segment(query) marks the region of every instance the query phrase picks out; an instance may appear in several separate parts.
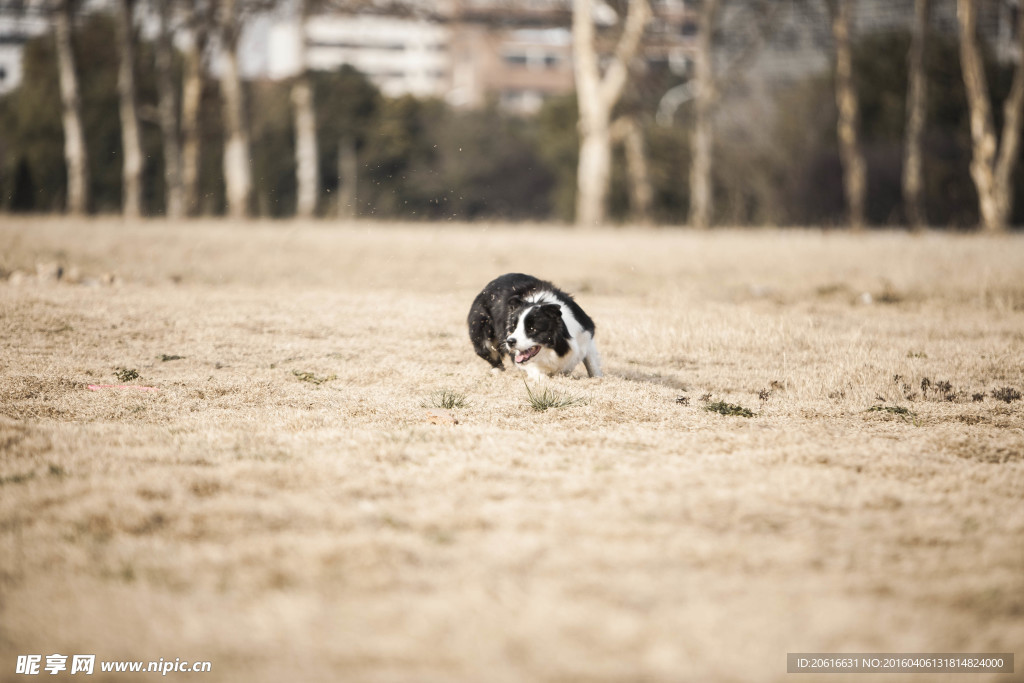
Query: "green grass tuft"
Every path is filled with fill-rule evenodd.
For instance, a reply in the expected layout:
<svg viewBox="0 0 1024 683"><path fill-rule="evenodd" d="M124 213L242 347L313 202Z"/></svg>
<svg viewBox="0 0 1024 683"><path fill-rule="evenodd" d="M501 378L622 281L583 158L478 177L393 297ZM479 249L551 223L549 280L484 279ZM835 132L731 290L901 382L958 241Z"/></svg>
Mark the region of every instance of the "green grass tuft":
<svg viewBox="0 0 1024 683"><path fill-rule="evenodd" d="M292 374L297 377L301 381L311 383L315 385L319 385L323 383L337 379L337 375L333 374L328 376L320 377L311 372L305 372L293 369Z"/></svg>
<svg viewBox="0 0 1024 683"><path fill-rule="evenodd" d="M992 397L998 400L1008 403L1022 399L1022 393L1015 388L1007 386L992 391Z"/></svg>
<svg viewBox="0 0 1024 683"><path fill-rule="evenodd" d="M585 405L590 401L582 396L564 393L545 388L540 392L534 393L524 379L528 397L528 402L535 411L542 412L550 408L559 408L568 407L574 405Z"/></svg>
<svg viewBox="0 0 1024 683"><path fill-rule="evenodd" d="M916 414L912 411L902 406L896 406L880 405L880 404L869 407L866 412L882 412L899 416L905 419L911 419L916 418Z"/></svg>
<svg viewBox="0 0 1024 683"><path fill-rule="evenodd" d="M115 369L114 376L121 382L126 383L140 378L140 375L137 370L133 369L120 367L120 368Z"/></svg>
<svg viewBox="0 0 1024 683"><path fill-rule="evenodd" d="M449 389L441 389L431 393L427 401L422 404L422 407L430 407L446 409L448 410L465 408L471 405L465 394Z"/></svg>
<svg viewBox="0 0 1024 683"><path fill-rule="evenodd" d="M737 416L749 418L757 416L754 412L742 406L735 404L731 404L724 401L717 401L713 402L707 402L703 409L709 412L715 412L725 416Z"/></svg>

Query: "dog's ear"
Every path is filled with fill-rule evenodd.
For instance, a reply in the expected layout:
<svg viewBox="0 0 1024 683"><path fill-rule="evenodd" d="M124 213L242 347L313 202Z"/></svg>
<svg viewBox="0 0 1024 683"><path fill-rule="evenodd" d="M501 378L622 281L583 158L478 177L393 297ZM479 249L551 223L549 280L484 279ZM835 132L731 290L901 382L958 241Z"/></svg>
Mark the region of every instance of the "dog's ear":
<svg viewBox="0 0 1024 683"><path fill-rule="evenodd" d="M523 303L523 299L518 295L512 295L507 299L508 305L509 310L515 310L521 307Z"/></svg>
<svg viewBox="0 0 1024 683"><path fill-rule="evenodd" d="M561 319L561 308L559 304L549 303L540 306L539 311L543 316L552 319Z"/></svg>
<svg viewBox="0 0 1024 683"><path fill-rule="evenodd" d="M560 305L551 303L553 304L546 304L540 307L540 312L543 317L549 320L554 324L557 331L554 335L553 342L553 348L558 356L565 356L570 350L569 339L571 339L571 335L563 318Z"/></svg>
<svg viewBox="0 0 1024 683"><path fill-rule="evenodd" d="M561 306L558 304L551 303L542 305L539 310L540 315L553 323L558 333L555 337L555 350L558 355L562 356L569 352L569 348L567 340L572 337L562 316Z"/></svg>

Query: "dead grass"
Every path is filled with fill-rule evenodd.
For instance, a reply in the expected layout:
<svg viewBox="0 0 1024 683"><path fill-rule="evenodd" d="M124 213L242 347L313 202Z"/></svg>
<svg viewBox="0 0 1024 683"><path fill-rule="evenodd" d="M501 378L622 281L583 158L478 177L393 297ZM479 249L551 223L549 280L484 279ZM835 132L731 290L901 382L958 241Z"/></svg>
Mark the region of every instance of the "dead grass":
<svg viewBox="0 0 1024 683"><path fill-rule="evenodd" d="M727 416L735 416L749 418L754 417L755 413L749 409L737 404L733 404L722 401L709 401L704 404L703 409L708 412L712 412Z"/></svg>
<svg viewBox="0 0 1024 683"><path fill-rule="evenodd" d="M95 653L99 659L212 660L207 680L491 680L783 680L788 651L903 652L1014 651L1024 639L1024 401L1007 399L1024 388L1024 239L881 233L861 237L811 231L579 232L543 227L264 223L249 224L28 220L0 217L0 386L0 680L12 680L16 654ZM588 398L586 405L535 412L517 370L496 376L472 353L463 325L471 298L494 275L517 270L538 274L573 292L596 321L606 378L553 378L542 389ZM439 389L464 398L456 424L431 424L425 413ZM725 419L689 396L759 409L754 419ZM133 369L156 392L87 386L113 383L115 369ZM32 279L40 262L57 262L76 282Z"/></svg>
<svg viewBox="0 0 1024 683"><path fill-rule="evenodd" d="M421 404L424 407L434 407L446 410L451 410L465 408L469 406L469 401L464 393L450 389L439 389L431 393L427 401Z"/></svg>
<svg viewBox="0 0 1024 683"><path fill-rule="evenodd" d="M556 390L546 386L539 387L535 390L531 388L524 378L524 384L527 398L527 402L534 411L543 412L549 409L564 408L577 405L585 405L589 402L587 398L581 395Z"/></svg>

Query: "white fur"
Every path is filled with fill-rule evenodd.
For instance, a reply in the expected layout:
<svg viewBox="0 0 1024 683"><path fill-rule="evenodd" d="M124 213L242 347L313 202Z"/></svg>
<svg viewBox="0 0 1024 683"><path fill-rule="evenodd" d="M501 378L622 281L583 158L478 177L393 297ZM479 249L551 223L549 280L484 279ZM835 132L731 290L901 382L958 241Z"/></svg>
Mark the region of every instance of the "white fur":
<svg viewBox="0 0 1024 683"><path fill-rule="evenodd" d="M568 340L570 352L560 358L553 349L543 346L538 354L524 363L515 365L523 369L532 380L539 380L546 376L557 374L570 374L582 361L591 377L602 377L600 358L592 335L585 330L566 305L552 293L546 291L531 295L525 300L527 305L521 313L514 332L510 336L516 338L518 350L526 350L538 344L526 334L525 321L528 310L533 306L550 303L559 304L562 319L572 338ZM513 363L515 354L513 349Z"/></svg>

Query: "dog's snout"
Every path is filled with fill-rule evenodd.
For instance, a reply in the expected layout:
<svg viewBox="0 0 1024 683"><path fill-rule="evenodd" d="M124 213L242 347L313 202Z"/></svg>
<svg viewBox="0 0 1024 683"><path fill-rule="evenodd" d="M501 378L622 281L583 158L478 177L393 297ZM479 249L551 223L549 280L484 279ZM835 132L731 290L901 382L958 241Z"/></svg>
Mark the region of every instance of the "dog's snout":
<svg viewBox="0 0 1024 683"><path fill-rule="evenodd" d="M506 343L508 347L514 347L516 343L516 339L514 337L511 337L507 338Z"/></svg>

